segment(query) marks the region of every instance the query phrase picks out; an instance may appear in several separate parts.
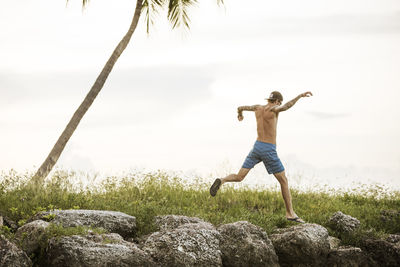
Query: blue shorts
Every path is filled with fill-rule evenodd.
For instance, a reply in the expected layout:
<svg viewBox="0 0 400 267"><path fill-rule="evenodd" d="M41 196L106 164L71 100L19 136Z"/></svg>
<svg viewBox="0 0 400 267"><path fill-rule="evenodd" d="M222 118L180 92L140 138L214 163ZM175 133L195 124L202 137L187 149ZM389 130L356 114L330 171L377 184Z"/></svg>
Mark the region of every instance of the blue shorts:
<svg viewBox="0 0 400 267"><path fill-rule="evenodd" d="M256 141L253 148L248 155L244 163L243 164L242 168L250 169L260 162L263 161L268 173L271 174L278 173L284 171L284 168L277 154L276 149L276 145L274 144Z"/></svg>

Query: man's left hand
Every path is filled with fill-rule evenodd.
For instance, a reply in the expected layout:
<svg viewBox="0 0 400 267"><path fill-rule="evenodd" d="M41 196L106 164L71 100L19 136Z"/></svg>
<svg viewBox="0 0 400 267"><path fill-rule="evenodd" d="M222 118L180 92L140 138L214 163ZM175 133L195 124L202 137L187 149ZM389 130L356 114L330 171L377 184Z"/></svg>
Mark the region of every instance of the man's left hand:
<svg viewBox="0 0 400 267"><path fill-rule="evenodd" d="M313 95L310 91L309 91L306 92L301 94L300 96L303 97L309 97Z"/></svg>

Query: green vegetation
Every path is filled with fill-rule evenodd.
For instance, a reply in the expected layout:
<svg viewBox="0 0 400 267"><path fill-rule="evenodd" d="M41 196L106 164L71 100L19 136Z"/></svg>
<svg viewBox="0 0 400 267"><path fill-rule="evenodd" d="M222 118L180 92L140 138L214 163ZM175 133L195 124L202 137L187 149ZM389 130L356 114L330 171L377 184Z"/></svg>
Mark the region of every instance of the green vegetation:
<svg viewBox="0 0 400 267"><path fill-rule="evenodd" d="M231 186L224 186L214 199L209 194L209 183L205 183L198 179L194 183L188 184L178 177L162 172L129 174L124 178L111 177L97 185L93 181L87 185L79 184L74 174L62 171L58 171L47 181L43 188L38 189L26 185L30 175L20 175L13 172L1 175L0 182L0 212L13 220L22 224L35 213L45 210L58 209L89 209L121 211L136 217L140 236L155 230L152 222L155 215L173 214L199 217L216 225L242 220L246 220L263 228L269 233L276 228L286 227L294 224L286 220L283 202L280 191L253 189L239 186L237 190ZM357 244L360 237L366 234L378 236L400 232L400 223L397 219L385 221L381 220L381 210L399 210L400 204L400 192L387 192L379 186L361 188L355 192L343 192L339 191L327 192L303 192L296 190L292 190L293 202L297 214L308 222L320 224L329 229L328 221L334 212L339 211L357 218L361 221L361 227L357 233L350 237L341 237L346 243ZM330 230L330 235L339 236L335 231Z"/></svg>

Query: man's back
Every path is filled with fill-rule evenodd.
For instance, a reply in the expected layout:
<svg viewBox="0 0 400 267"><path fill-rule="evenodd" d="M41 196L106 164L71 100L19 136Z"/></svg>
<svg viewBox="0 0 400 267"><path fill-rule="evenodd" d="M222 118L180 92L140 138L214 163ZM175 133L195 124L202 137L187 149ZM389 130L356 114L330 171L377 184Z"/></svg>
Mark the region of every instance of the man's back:
<svg viewBox="0 0 400 267"><path fill-rule="evenodd" d="M276 133L278 117L278 114L271 109L277 105L271 104L269 104L264 106L260 106L255 110L255 114L257 123L257 140L262 142L276 144Z"/></svg>

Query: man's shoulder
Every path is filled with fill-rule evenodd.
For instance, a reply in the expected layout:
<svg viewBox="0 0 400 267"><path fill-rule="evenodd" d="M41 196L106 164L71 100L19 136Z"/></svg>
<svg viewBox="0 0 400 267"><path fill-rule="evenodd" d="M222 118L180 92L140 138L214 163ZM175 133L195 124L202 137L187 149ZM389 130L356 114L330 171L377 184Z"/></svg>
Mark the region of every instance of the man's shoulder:
<svg viewBox="0 0 400 267"><path fill-rule="evenodd" d="M275 113L277 108L280 106L278 105L272 105L266 108L267 109L270 111Z"/></svg>
<svg viewBox="0 0 400 267"><path fill-rule="evenodd" d="M276 105L265 105L263 109L263 113L265 117L277 116L278 114L275 109L280 106Z"/></svg>

